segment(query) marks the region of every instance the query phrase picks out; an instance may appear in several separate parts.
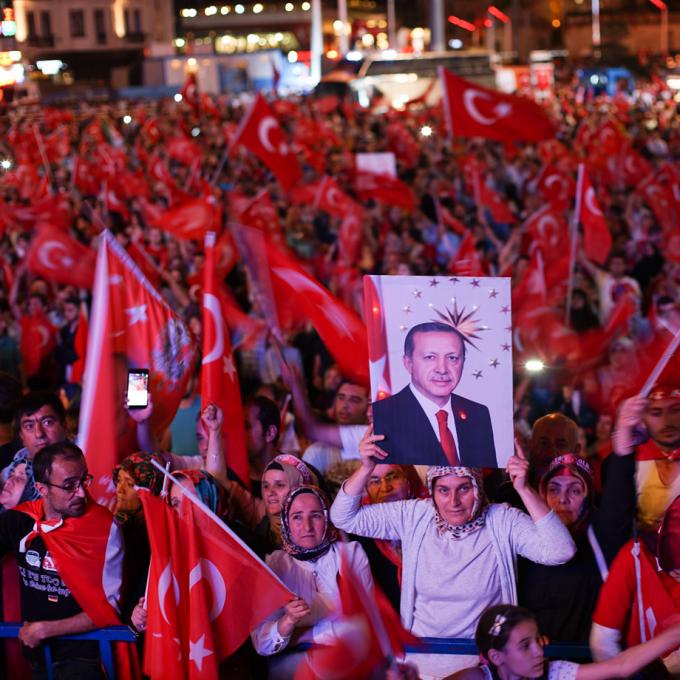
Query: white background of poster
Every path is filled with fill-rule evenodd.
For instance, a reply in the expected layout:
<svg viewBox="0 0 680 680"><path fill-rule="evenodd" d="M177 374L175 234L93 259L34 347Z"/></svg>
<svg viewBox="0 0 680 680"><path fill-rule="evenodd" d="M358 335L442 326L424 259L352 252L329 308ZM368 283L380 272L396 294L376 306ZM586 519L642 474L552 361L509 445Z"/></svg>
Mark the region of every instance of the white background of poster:
<svg viewBox="0 0 680 680"><path fill-rule="evenodd" d="M403 345L408 329L420 323L442 320L434 310L453 311L455 303L459 311L474 312L473 317L476 326L485 328L475 333L480 337L472 340L476 348L466 343L466 357L462 377L454 393L488 406L491 418L498 465L503 468L513 451L513 408L511 290L510 279L503 277L446 277L372 276L381 297L387 340L387 347L392 394L395 394L408 384L410 377L403 363ZM376 399L377 383L372 374L371 379L372 400Z"/></svg>

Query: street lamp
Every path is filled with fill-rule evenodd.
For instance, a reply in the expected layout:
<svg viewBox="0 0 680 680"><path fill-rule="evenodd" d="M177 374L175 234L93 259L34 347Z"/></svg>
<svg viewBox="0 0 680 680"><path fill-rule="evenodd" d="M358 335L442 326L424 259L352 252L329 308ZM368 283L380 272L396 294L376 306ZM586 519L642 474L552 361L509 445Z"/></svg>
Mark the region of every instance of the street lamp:
<svg viewBox="0 0 680 680"><path fill-rule="evenodd" d="M660 19L661 41L660 39L661 51L664 55L668 56L668 7L663 0L651 0L649 1L661 11Z"/></svg>

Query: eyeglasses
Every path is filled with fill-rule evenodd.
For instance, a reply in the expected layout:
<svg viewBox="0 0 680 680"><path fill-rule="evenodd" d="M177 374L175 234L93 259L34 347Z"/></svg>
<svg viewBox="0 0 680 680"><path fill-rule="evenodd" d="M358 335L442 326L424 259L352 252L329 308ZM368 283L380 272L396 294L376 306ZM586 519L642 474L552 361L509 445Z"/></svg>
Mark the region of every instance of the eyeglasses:
<svg viewBox="0 0 680 680"><path fill-rule="evenodd" d="M79 488L86 489L90 486L93 480L93 475L88 474L78 480L70 480L61 485L48 482L45 482L46 485L58 488L73 496Z"/></svg>
<svg viewBox="0 0 680 680"><path fill-rule="evenodd" d="M45 417L28 420L23 420L20 425L21 429L25 432L29 433L34 431L35 427L39 424L44 429L51 429L56 425L58 421L56 417L52 416L43 416Z"/></svg>
<svg viewBox="0 0 680 680"><path fill-rule="evenodd" d="M400 481L404 478L403 474L396 472L390 472L383 477L379 479L373 479L369 480L367 486L372 487L377 487L381 485L384 481L389 485L394 484Z"/></svg>

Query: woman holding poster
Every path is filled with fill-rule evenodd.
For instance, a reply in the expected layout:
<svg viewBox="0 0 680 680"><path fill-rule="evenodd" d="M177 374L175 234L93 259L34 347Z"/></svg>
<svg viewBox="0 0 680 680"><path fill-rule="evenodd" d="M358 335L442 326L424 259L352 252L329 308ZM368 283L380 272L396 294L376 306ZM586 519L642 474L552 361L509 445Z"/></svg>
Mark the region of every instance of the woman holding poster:
<svg viewBox="0 0 680 680"><path fill-rule="evenodd" d="M360 445L361 465L342 487L331 509L332 522L339 528L360 535L381 539L401 540L403 563L400 613L404 626L419 637L473 638L477 619L486 608L500 602L517 602L515 563L518 554L543 564L562 564L574 554L574 544L567 529L527 482L528 462L520 449L508 460L507 468L514 486L528 510L529 515L506 505L489 504L484 495L480 470L467 467L430 467L426 476L431 498L409 500L362 506L362 493L378 461L387 455L377 444L382 438L369 428ZM442 678L475 662L472 656L415 654L412 659L424 680Z"/></svg>

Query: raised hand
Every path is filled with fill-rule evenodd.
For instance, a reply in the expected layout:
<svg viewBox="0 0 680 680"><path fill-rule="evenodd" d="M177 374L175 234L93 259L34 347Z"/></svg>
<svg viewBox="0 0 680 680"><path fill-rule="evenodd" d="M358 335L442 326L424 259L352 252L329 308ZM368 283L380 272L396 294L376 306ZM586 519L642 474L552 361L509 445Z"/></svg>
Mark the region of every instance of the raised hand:
<svg viewBox="0 0 680 680"><path fill-rule="evenodd" d="M223 420L223 412L216 404L210 403L203 411L201 415L201 420L205 427L210 432L215 432L220 430Z"/></svg>
<svg viewBox="0 0 680 680"><path fill-rule="evenodd" d="M514 488L519 492L529 488L528 476L529 470L529 462L517 438L515 438L515 454L508 459L506 469Z"/></svg>
<svg viewBox="0 0 680 680"><path fill-rule="evenodd" d="M359 444L359 451L362 467L373 471L376 464L388 456L386 452L375 443L384 439L384 435L378 435L374 434L373 426L371 423L367 428Z"/></svg>

